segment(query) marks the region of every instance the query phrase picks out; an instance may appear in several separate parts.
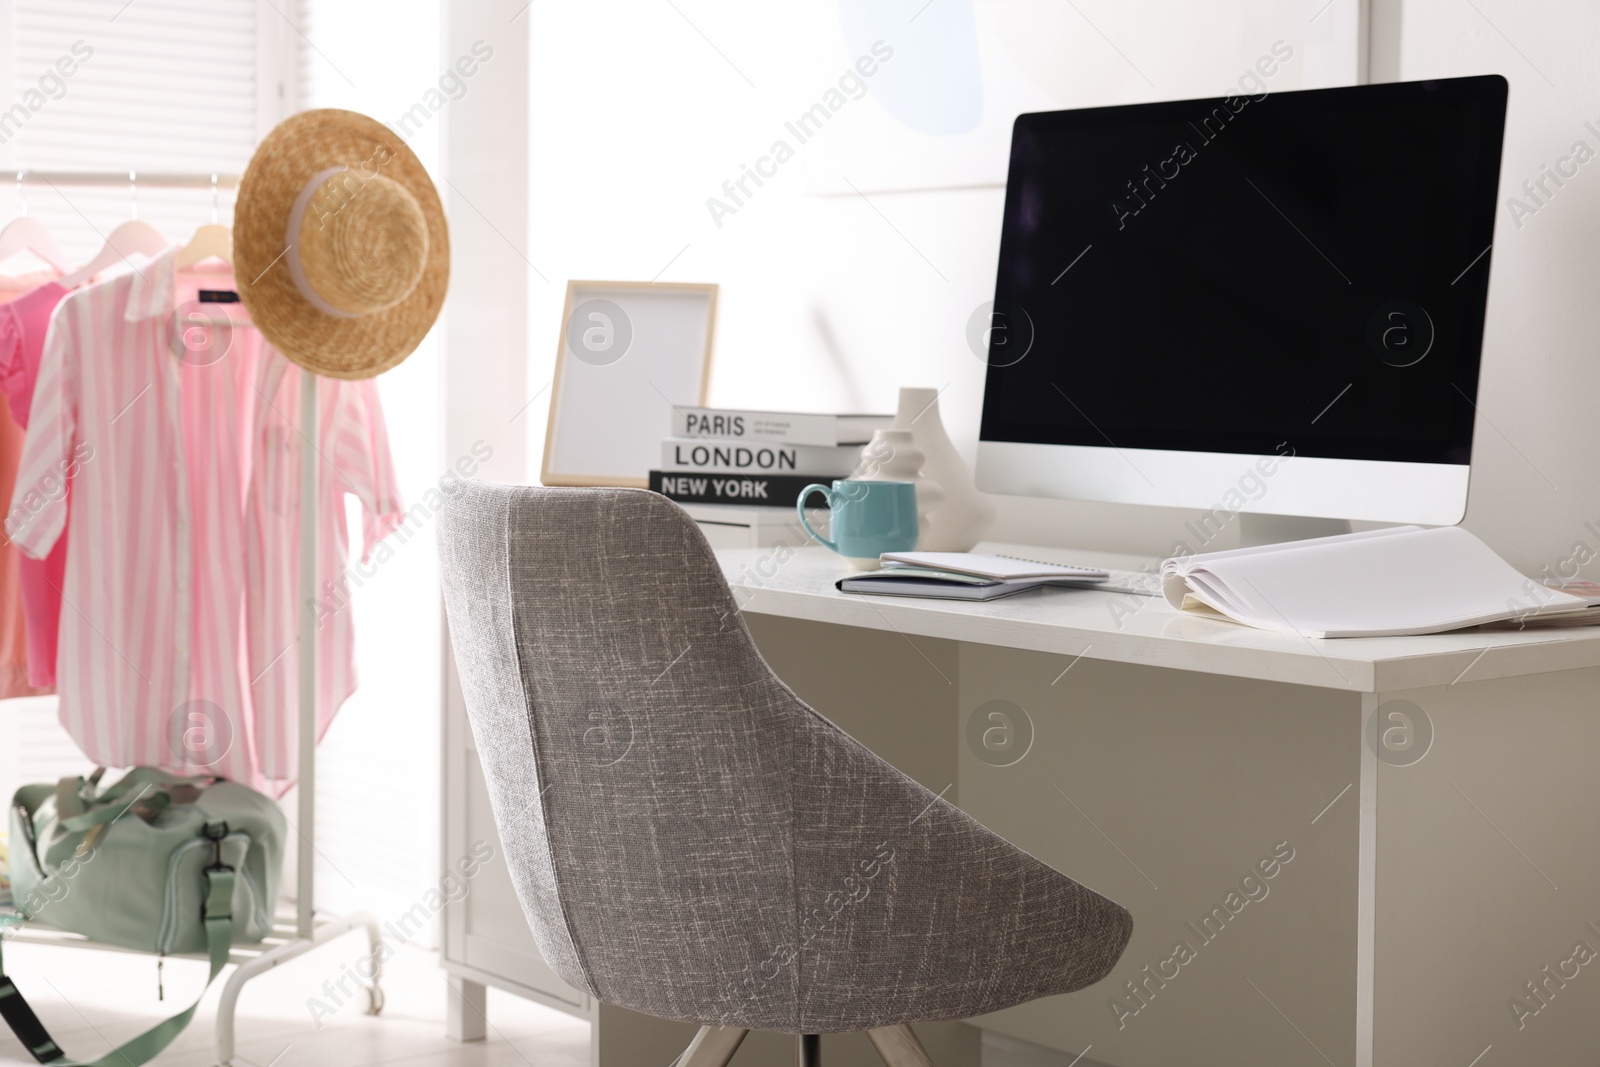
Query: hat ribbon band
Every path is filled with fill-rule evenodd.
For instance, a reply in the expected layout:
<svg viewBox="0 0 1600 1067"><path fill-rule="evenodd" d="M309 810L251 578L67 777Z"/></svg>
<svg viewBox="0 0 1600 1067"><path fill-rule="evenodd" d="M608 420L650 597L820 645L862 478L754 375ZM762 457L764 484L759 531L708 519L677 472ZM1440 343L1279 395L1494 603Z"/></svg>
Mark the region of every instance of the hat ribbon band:
<svg viewBox="0 0 1600 1067"><path fill-rule="evenodd" d="M284 257L292 280L300 294L313 308L329 316L342 319L355 319L361 316L334 307L317 292L307 276L297 244L306 212L313 198L327 179L350 168L341 165L322 170L312 176L299 193L288 216L285 238L287 249Z"/></svg>

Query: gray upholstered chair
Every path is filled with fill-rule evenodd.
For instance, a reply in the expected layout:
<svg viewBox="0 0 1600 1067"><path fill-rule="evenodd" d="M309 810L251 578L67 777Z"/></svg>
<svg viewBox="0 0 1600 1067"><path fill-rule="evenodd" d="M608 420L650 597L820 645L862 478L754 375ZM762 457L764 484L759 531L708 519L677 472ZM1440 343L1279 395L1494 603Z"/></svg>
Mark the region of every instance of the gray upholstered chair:
<svg viewBox="0 0 1600 1067"><path fill-rule="evenodd" d="M1087 986L1108 975L1132 934L1130 913L1020 850L888 765L806 705L772 673L757 651L708 544L683 511L659 495L639 490L557 489L469 484L456 487L440 519L442 578L456 661L510 872L539 948L559 977L602 1001L656 1017L701 1025L684 1067L726 1064L750 1028L807 1035L865 1030L891 1066L928 1063L907 1023L960 1019ZM816 1039L801 1037L802 1061L814 1060Z"/></svg>

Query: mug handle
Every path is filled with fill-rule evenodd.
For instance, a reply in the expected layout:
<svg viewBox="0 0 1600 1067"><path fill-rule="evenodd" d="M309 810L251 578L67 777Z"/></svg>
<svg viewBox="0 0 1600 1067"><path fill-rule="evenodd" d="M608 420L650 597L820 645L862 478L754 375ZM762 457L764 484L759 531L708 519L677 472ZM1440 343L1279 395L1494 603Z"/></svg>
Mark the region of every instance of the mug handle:
<svg viewBox="0 0 1600 1067"><path fill-rule="evenodd" d="M814 483L804 488L797 499L797 511L800 523L809 535L817 541L835 552L839 551L836 543L818 534L809 524L805 510L805 502L812 493L819 492L828 497L830 509L832 507L833 493L829 486Z"/></svg>

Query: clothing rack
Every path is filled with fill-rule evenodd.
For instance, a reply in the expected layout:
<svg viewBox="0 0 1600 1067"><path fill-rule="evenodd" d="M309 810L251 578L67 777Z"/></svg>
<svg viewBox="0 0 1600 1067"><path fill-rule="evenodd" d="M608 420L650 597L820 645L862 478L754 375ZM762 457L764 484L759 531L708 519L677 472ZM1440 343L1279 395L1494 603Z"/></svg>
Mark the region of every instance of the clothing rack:
<svg viewBox="0 0 1600 1067"><path fill-rule="evenodd" d="M15 173L18 183L84 187L110 187L122 185L143 186L153 188L236 188L240 180L240 175L224 173L142 172L135 169L119 172L101 171L45 170L22 168Z"/></svg>
<svg viewBox="0 0 1600 1067"><path fill-rule="evenodd" d="M381 932L376 919L364 911L335 918L318 916L314 908L315 762L317 731L315 651L317 530L319 503L316 435L319 427L318 375L302 368L300 398L302 447L300 468L299 597L298 734L296 913L292 931L275 924L274 933L259 946L238 946L229 957L238 966L223 988L215 1023L219 1067L230 1067L234 1056L236 1003L243 986L252 978L347 933L364 928L369 940L371 967L367 1014L380 1014L384 1001L381 985ZM228 173L40 170L22 168L15 173L18 184L82 187L229 189L238 187L240 175ZM109 947L57 931L32 931L24 925L14 936L21 941L104 949ZM204 953L189 958L204 960Z"/></svg>

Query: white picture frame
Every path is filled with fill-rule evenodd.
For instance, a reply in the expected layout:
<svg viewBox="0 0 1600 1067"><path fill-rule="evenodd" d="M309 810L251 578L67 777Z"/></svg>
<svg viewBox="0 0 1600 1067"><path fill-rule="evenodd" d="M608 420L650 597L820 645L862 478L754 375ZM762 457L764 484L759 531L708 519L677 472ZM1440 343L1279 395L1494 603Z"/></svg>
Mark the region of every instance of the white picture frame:
<svg viewBox="0 0 1600 1067"><path fill-rule="evenodd" d="M545 486L587 486L648 487L648 471L659 466L661 441L672 434L672 417L675 407L705 405L709 388L718 293L716 284L571 280L568 284L561 322L540 480Z"/></svg>

